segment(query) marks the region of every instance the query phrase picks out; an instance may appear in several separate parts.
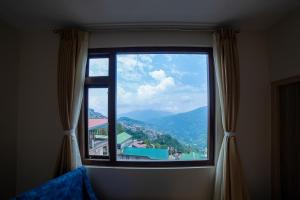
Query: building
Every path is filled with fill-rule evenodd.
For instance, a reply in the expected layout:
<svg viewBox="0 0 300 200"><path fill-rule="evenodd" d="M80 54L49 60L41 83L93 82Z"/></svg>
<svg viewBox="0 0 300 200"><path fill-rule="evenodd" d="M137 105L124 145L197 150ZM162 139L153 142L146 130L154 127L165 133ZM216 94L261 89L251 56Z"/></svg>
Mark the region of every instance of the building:
<svg viewBox="0 0 300 200"><path fill-rule="evenodd" d="M132 144L132 147L141 148L146 148L147 146L143 141L135 140L134 140Z"/></svg>
<svg viewBox="0 0 300 200"><path fill-rule="evenodd" d="M169 155L168 153L168 149L149 148L141 148L129 147L125 147L123 150L121 157L122 159L127 160L168 160Z"/></svg>
<svg viewBox="0 0 300 200"><path fill-rule="evenodd" d="M89 149L89 155L94 155L107 156L108 154L108 143L107 128L108 122L107 118L101 118L99 119L89 119L88 122L88 129Z"/></svg>
<svg viewBox="0 0 300 200"><path fill-rule="evenodd" d="M118 151L120 150L121 152L123 148L128 146L132 145L133 141L132 136L125 132L121 132L123 133L119 133L117 136L117 147Z"/></svg>
<svg viewBox="0 0 300 200"><path fill-rule="evenodd" d="M88 129L89 133L94 134L99 134L104 135L106 134L107 136L108 119L106 118L102 118L98 119L89 119L88 122Z"/></svg>
<svg viewBox="0 0 300 200"><path fill-rule="evenodd" d="M89 150L89 155L107 156L108 154L108 145L107 138L106 136L106 140L102 140L98 141L97 140L93 142L93 148L92 146Z"/></svg>

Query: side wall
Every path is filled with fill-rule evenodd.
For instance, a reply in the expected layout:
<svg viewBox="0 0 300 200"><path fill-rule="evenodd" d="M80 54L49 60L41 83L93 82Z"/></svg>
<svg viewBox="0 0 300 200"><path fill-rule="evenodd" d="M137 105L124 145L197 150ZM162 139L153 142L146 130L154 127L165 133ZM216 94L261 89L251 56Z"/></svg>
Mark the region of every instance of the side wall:
<svg viewBox="0 0 300 200"><path fill-rule="evenodd" d="M16 176L17 150L17 102L18 90L17 86L18 82L17 72L19 55L18 48L18 39L17 31L10 27L0 22L0 89L1 93L0 104L0 128L1 132L0 147L0 154L1 162L0 179L2 183L1 186L0 199L7 199L15 195Z"/></svg>
<svg viewBox="0 0 300 200"><path fill-rule="evenodd" d="M58 41L58 36L51 33L22 33L19 79L19 124L18 155L19 155L17 191L20 192L40 184L51 177L62 137L57 109L56 90L56 72ZM238 39L241 69L241 101L238 125L238 143L247 183L252 199L269 199L269 163L270 159L269 152L267 121L268 89L268 60L265 35L261 33L247 33L241 32ZM97 195L106 199L211 199L213 191L214 175L214 168L188 168L150 169L88 167L88 172ZM154 46L158 45L169 46L211 46L211 35L193 32L103 32L92 34L89 47L137 46Z"/></svg>
<svg viewBox="0 0 300 200"><path fill-rule="evenodd" d="M297 76L300 76L300 8L273 26L269 31L270 60L270 68L271 80L278 83L277 81ZM272 140L273 144L272 155L272 194L275 198L279 196L280 190L279 178L280 178L279 154L278 141L279 135L276 120L279 114L277 113L276 104L273 104L272 113L272 120L274 120L272 127ZM273 101L276 102L275 95Z"/></svg>
<svg viewBox="0 0 300 200"><path fill-rule="evenodd" d="M271 65L270 66L271 78L273 81L278 80L285 79L293 76L300 75L300 8L293 13L283 19L272 27L269 32L269 37Z"/></svg>
<svg viewBox="0 0 300 200"><path fill-rule="evenodd" d="M18 77L19 81L18 118L18 142L17 189L18 193L27 190L40 184L53 177L56 162L63 134L59 122L56 87L56 72L58 45L58 36L50 32L46 33L41 32L39 33L21 33L20 57L20 61Z"/></svg>
<svg viewBox="0 0 300 200"><path fill-rule="evenodd" d="M238 44L240 64L240 107L237 127L238 139L238 146L240 151L241 159L245 174L246 182L250 195L251 199L258 200L270 199L270 162L271 148L270 144L269 115L270 106L269 65L267 40L266 33L261 33L249 32L243 33L239 33Z"/></svg>

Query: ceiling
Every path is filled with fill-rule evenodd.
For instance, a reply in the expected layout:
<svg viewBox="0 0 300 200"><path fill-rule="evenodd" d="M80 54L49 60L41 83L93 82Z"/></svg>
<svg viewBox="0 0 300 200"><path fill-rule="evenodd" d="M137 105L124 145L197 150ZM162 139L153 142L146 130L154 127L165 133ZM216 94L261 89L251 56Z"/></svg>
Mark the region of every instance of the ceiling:
<svg viewBox="0 0 300 200"><path fill-rule="evenodd" d="M148 25L159 24L204 24L208 25L231 24L243 29L265 29L269 27L289 12L295 10L300 4L300 0L0 0L0 20L5 22L20 29L29 29L36 28L40 29L57 27L70 25L91 26L101 26L101 24L131 24L131 23Z"/></svg>

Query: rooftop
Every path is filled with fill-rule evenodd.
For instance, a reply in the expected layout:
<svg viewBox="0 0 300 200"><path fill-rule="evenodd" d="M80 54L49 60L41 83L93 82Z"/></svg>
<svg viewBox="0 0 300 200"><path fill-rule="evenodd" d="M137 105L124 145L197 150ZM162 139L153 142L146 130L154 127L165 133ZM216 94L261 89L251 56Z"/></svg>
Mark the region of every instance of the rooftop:
<svg viewBox="0 0 300 200"><path fill-rule="evenodd" d="M89 130L93 129L105 127L103 126L107 125L108 120L106 118L102 118L100 119L89 119L88 122L88 128Z"/></svg>
<svg viewBox="0 0 300 200"><path fill-rule="evenodd" d="M125 155L138 156L142 156L147 157L153 160L168 160L168 151L167 149L149 148L141 148L125 147L123 151L124 156Z"/></svg>
<svg viewBox="0 0 300 200"><path fill-rule="evenodd" d="M180 156L180 160L204 160L208 158L205 157L200 155L200 153L190 152L192 153L184 153Z"/></svg>
<svg viewBox="0 0 300 200"><path fill-rule="evenodd" d="M145 148L148 146L141 141L134 141L132 145L133 147L140 148Z"/></svg>
<svg viewBox="0 0 300 200"><path fill-rule="evenodd" d="M97 139L107 140L108 138L108 136L104 135L100 135L96 134L95 137Z"/></svg>
<svg viewBox="0 0 300 200"><path fill-rule="evenodd" d="M120 144L121 144L127 140L131 138L132 138L132 136L125 132L123 132L117 135L117 143Z"/></svg>

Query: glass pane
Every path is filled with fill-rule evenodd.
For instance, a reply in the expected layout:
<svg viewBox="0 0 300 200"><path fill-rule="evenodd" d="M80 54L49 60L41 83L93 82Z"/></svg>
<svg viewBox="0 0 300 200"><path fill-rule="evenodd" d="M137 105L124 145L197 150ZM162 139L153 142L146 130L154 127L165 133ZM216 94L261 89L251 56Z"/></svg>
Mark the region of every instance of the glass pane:
<svg viewBox="0 0 300 200"><path fill-rule="evenodd" d="M207 149L208 145L207 137L208 133L208 58L206 54L118 54L117 60L117 160L136 161L173 161L204 160L208 159Z"/></svg>
<svg viewBox="0 0 300 200"><path fill-rule="evenodd" d="M107 58L90 58L89 61L89 76L93 76L91 77L98 76L108 76L109 74L109 59Z"/></svg>
<svg viewBox="0 0 300 200"><path fill-rule="evenodd" d="M108 88L90 88L88 91L88 133L89 151L89 155L104 156L109 156L108 145Z"/></svg>

